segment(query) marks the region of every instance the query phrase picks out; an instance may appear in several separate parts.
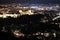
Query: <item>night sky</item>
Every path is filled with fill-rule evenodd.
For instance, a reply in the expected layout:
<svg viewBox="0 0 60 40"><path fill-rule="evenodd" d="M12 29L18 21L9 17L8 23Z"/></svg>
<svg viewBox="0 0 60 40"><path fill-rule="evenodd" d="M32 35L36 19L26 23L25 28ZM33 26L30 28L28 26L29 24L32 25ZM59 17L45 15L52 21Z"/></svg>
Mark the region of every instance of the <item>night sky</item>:
<svg viewBox="0 0 60 40"><path fill-rule="evenodd" d="M26 4L24 3L35 4L46 4L50 3L53 4L60 4L60 0L0 0L0 4L11 3L19 3Z"/></svg>

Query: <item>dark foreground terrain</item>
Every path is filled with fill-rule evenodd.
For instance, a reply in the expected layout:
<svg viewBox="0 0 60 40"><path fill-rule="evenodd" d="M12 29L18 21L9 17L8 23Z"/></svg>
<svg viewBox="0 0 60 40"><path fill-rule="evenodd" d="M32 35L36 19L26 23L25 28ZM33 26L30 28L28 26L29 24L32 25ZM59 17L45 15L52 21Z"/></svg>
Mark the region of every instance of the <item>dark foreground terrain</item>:
<svg viewBox="0 0 60 40"><path fill-rule="evenodd" d="M16 18L12 18L10 17L3 19L4 18L0 18L0 40L30 40L28 39L32 40L36 40L34 39L38 40L40 39L41 40L60 40L60 30L59 26L58 22L59 24L59 19L54 21L53 22L51 17L47 15L38 14L36 15L24 15L20 17ZM18 38L14 36L14 34L13 33L15 30L20 30L18 31L25 34L25 36L23 37L18 37ZM43 33L49 33L49 37L47 37L43 35L39 34L40 35L33 35L33 33L37 33L38 32L45 34ZM53 33L56 33L56 37L54 37ZM27 36L30 34L32 36ZM3 29L4 26L5 29ZM46 18L45 19L45 17L46 17ZM45 20L45 21L44 22L44 20ZM47 21L46 22L46 20L47 20ZM3 30L5 31L2 31ZM12 31L13 29L13 32ZM38 39L38 37L39 37L39 38Z"/></svg>

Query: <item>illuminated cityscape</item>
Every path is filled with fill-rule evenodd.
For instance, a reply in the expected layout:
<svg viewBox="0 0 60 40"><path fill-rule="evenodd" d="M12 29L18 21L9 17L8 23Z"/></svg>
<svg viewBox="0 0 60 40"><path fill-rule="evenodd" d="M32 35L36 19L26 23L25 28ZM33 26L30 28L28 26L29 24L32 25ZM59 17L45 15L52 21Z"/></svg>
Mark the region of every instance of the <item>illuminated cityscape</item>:
<svg viewBox="0 0 60 40"><path fill-rule="evenodd" d="M36 40L34 39L39 40L60 40L60 21L59 23L60 19L60 6L58 5L54 5L48 6L40 4L39 5L31 4L0 4L0 30L1 34L0 34L2 38L1 39L3 40L4 37L6 40L30 40L28 39L32 40Z"/></svg>

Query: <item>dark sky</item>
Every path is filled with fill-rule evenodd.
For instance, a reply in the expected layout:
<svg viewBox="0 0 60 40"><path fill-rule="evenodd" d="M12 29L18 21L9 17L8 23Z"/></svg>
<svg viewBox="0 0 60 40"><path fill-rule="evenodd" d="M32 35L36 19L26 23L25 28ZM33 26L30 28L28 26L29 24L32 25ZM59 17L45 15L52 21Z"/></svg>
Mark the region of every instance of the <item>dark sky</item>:
<svg viewBox="0 0 60 40"><path fill-rule="evenodd" d="M60 4L60 0L0 0L0 4L3 3L3 4L6 3L24 3L35 4L35 3L38 4L42 3L43 5L45 3L46 4L50 3L55 4L56 3Z"/></svg>

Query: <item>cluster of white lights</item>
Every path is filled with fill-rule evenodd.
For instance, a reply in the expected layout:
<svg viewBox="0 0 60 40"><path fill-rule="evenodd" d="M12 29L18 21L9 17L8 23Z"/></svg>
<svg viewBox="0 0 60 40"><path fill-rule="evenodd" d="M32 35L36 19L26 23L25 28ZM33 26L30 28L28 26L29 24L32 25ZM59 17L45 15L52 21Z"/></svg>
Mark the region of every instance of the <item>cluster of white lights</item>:
<svg viewBox="0 0 60 40"><path fill-rule="evenodd" d="M46 32L47 33L36 32L38 33L33 33L33 35L44 35L45 37L49 37L50 35L50 33ZM54 37L56 37L56 33L52 33Z"/></svg>
<svg viewBox="0 0 60 40"><path fill-rule="evenodd" d="M5 18L9 17L8 16L16 18L17 17L19 16L16 14L2 14L4 15L0 15L0 17Z"/></svg>

